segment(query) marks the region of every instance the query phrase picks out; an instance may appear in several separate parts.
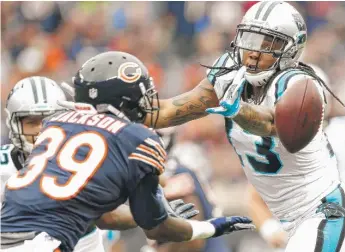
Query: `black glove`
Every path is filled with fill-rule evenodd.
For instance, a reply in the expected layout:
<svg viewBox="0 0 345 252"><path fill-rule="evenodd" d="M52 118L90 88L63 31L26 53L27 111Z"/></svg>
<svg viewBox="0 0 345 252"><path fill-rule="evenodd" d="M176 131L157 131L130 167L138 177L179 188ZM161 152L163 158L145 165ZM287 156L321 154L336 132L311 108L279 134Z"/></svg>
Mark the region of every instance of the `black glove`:
<svg viewBox="0 0 345 252"><path fill-rule="evenodd" d="M252 224L252 220L246 217L238 216L233 216L229 217L223 217L215 218L208 220L215 228L216 232L215 233L212 237L216 237L236 231L245 230L255 230L255 226L256 225Z"/></svg>
<svg viewBox="0 0 345 252"><path fill-rule="evenodd" d="M162 198L161 197L164 206L169 215L169 216L186 219L189 219L199 214L199 211L194 209L194 204L190 203L185 204L183 200L179 199L169 202L167 200L164 196L163 188L160 186L158 186L158 190L162 191L161 192Z"/></svg>
<svg viewBox="0 0 345 252"><path fill-rule="evenodd" d="M169 204L172 209L177 216L186 219L190 219L199 214L199 210L193 209L195 205L191 203L183 203L185 202L181 199L177 199L177 200L170 201Z"/></svg>

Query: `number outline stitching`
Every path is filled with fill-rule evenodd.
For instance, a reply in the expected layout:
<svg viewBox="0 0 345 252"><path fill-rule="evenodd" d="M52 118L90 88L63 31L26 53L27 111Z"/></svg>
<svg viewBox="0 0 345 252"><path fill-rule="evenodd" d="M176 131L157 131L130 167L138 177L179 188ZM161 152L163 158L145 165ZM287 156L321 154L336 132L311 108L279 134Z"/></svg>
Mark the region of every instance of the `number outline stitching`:
<svg viewBox="0 0 345 252"><path fill-rule="evenodd" d="M64 129L58 126L49 126L41 133L34 146L35 147L46 141L45 146L45 151L37 154L30 159L27 170L21 175L18 171L11 179L13 184L18 183L17 179L23 179L27 176L30 176L29 172L34 172L32 178L28 178L28 182L19 181L20 185L18 186L12 186L6 183L6 187L10 190L18 190L24 187L30 186L33 183L39 179L39 187L41 192L49 198L57 200L67 200L73 198L80 193L80 192L103 164L108 154L108 145L105 137L97 131L88 131L76 134L71 138L66 140L66 133ZM90 172L91 172L87 177L83 179L85 181L80 185L78 185L79 180L76 182L77 188L72 194L65 197L55 197L46 189L44 187L43 183L49 179L53 179L54 185L59 186L56 182L57 178L56 176L51 176L45 173L47 168L47 164L53 156L56 160L56 164L58 168L71 173L69 178L64 184L60 185L60 188L65 188L71 183L76 175L79 171L74 171L73 168L69 169L62 165L61 166L60 156L66 148L73 148L73 152L70 158L74 163L83 164L89 160L94 150L95 150L89 142L84 142L87 141L95 141L95 140L102 144L103 149L99 147L98 151L103 151L103 155L102 157ZM78 147L69 146L72 140L77 139L77 140L85 134L95 136L98 138L84 140L80 145L75 145ZM87 146L90 148L85 158L81 162L75 158L78 150L83 146ZM59 139L57 139L57 132L51 136L49 134L52 129L56 129L60 131ZM97 151L94 155L98 155ZM51 146L52 143L56 145ZM84 175L85 173L80 174ZM36 168L36 170L32 169Z"/></svg>
<svg viewBox="0 0 345 252"><path fill-rule="evenodd" d="M44 181L44 178L41 179L40 184L40 189L43 194L52 199L57 200L68 200L75 197L75 196L79 194L81 190L83 190L86 185L102 165L108 154L108 148L106 140L104 136L98 132L96 131L86 131L88 132L83 132L76 135L69 139L65 142L64 146L68 146L66 144L75 138L85 134L94 134L98 135L104 144L105 150L105 151L102 158L98 163L96 167L94 168L92 173L87 177L84 182L78 189L78 190L69 196L65 197L57 197L52 195L45 190L44 191L44 186L42 185ZM56 162L59 168L71 173L71 175L69 179L63 184L63 188L69 185L74 177L75 176L76 176L77 171L72 171L67 169L63 166L61 165L60 160L60 156L62 152L62 148L59 152L58 156L56 158ZM52 176L46 175L45 178L49 179L49 178L53 179L53 181L56 186L61 187L56 182L57 179L56 176ZM75 150L71 157L75 162L74 156L77 152L80 147L88 144L83 144L79 145ZM89 145L90 149L87 156L83 161L87 160L89 159L94 148L93 149L91 145ZM76 162L79 163L78 159Z"/></svg>

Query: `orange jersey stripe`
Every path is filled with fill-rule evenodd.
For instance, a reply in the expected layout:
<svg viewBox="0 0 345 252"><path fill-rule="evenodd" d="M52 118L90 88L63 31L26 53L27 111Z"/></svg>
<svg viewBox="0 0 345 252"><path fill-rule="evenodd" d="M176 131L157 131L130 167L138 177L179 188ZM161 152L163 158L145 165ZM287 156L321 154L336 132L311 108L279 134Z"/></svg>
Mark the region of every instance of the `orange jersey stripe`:
<svg viewBox="0 0 345 252"><path fill-rule="evenodd" d="M149 138L148 137L145 141L145 142L154 147L160 152L161 156L163 156L165 158L167 154L166 153L163 147L157 142Z"/></svg>
<svg viewBox="0 0 345 252"><path fill-rule="evenodd" d="M137 150L139 150L148 154L159 160L159 161L163 163L165 162L165 158L164 158L157 153L156 151L149 147L141 144L138 148L137 146Z"/></svg>
<svg viewBox="0 0 345 252"><path fill-rule="evenodd" d="M140 154L136 153L133 153L127 158L132 159L133 159L141 161L155 167L158 170L159 174L163 173L165 168L164 169L164 165L162 165L156 161L150 158Z"/></svg>

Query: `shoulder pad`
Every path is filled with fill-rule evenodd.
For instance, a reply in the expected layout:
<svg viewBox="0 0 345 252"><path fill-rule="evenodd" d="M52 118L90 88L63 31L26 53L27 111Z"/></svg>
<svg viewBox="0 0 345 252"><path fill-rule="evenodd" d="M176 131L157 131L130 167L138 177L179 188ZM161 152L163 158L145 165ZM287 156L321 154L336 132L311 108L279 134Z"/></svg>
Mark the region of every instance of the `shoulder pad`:
<svg viewBox="0 0 345 252"><path fill-rule="evenodd" d="M229 73L229 70L223 69L217 69L217 68L224 67L230 68L234 66L235 64L230 55L230 53L226 52L213 63L211 68L206 71L207 77L211 84L214 85L217 78L218 77L226 74ZM215 68L216 69L212 69L213 68Z"/></svg>

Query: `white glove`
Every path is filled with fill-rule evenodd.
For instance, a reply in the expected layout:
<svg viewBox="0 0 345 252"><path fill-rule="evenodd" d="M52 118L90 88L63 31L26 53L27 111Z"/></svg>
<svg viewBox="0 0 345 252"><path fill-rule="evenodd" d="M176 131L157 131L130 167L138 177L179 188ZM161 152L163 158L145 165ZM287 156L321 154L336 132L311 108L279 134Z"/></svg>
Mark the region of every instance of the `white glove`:
<svg viewBox="0 0 345 252"><path fill-rule="evenodd" d="M238 113L241 107L241 95L243 91L244 85L246 81L244 77L245 71L246 73L246 67L242 66L238 71L232 83L228 88L220 102L220 106L218 107L210 108L206 109L207 113L224 115L222 116L226 117L231 118L235 117Z"/></svg>

